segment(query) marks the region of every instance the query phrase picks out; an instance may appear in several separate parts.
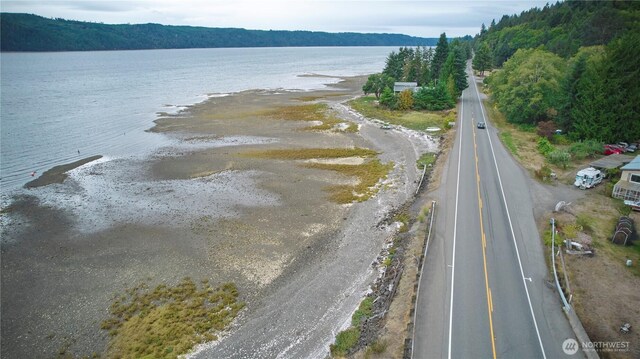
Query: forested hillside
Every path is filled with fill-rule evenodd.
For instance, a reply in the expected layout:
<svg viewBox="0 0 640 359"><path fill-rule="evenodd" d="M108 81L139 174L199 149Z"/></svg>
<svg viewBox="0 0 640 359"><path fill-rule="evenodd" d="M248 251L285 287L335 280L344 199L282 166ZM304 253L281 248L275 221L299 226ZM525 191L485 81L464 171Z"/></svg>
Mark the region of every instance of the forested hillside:
<svg viewBox="0 0 640 359"><path fill-rule="evenodd" d="M156 24L117 25L46 18L28 14L0 13L1 37L0 47L2 51L73 51L187 48L244 47L325 46L432 46L438 41L434 38L420 38L397 34L328 33L324 32L298 31L265 31L234 28L213 28L182 26L168 26Z"/></svg>
<svg viewBox="0 0 640 359"><path fill-rule="evenodd" d="M640 2L628 1L569 1L526 11L519 15L505 16L497 23L493 23L487 28L483 25L474 45L476 55L473 62L474 69L481 71L499 68L486 79L494 101L510 122L534 125L545 122L565 131L575 140L595 140L604 142L631 141L640 141Z"/></svg>

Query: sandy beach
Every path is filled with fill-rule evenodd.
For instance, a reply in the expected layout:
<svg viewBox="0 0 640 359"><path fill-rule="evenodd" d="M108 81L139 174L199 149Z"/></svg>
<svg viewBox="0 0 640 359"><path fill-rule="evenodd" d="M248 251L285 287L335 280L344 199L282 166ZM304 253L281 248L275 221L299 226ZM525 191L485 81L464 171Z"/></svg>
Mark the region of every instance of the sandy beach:
<svg viewBox="0 0 640 359"><path fill-rule="evenodd" d="M344 326L378 272L373 262L398 227L387 221L390 213L412 199L420 177L415 161L423 153L437 151L438 141L419 132L397 128L383 131L377 122L361 117L343 103L360 94L365 77L353 77L323 90L309 92L252 90L210 99L177 114L160 117L151 131L170 137L176 145L157 149L150 157L101 158L66 171L66 179L56 172L57 180L42 179L42 185L24 191L2 210L2 358L48 358L62 356L108 356L109 333L99 328L114 297L140 283L173 285L185 277L217 283L234 282L246 307L222 340L202 345L190 356L200 358L325 357L336 332ZM296 151L308 149L362 148L377 151L376 159L392 168L369 200L344 205L331 200L328 187L351 184L358 179L304 164L323 162L342 165L359 164L363 158L295 160L257 157L250 154L273 150ZM342 123L328 129L308 130L323 123L285 119L277 115L284 107L326 104L328 113ZM345 129L356 123L355 131Z"/></svg>

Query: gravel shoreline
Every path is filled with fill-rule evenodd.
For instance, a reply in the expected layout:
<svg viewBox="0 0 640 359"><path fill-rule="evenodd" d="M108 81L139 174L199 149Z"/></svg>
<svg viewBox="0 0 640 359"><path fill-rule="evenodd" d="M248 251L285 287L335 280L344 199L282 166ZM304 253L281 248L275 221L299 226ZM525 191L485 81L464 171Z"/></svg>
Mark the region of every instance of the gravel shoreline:
<svg viewBox="0 0 640 359"><path fill-rule="evenodd" d="M187 276L195 280L208 279L211 283L236 282L247 308L224 339L200 347L193 357L325 357L334 335L348 320L377 273L372 265L386 241L396 231L396 226L379 226L387 214L413 196L420 176L414 163L422 152L437 150L437 142L426 135L399 129L385 131L341 103L358 94L365 77L350 78L327 91L301 92L248 91L224 97L212 98L177 115L160 118L153 130L178 140L179 145L161 149L148 158L102 159L74 169L66 180L25 191L2 213L2 357L52 357L62 353L80 356L104 353L109 337L100 327L113 296L143 281L152 284L172 284ZM379 151L381 161L396 164L378 195L363 203L342 206L329 202L323 187L344 179L327 171L304 168L291 161L263 160L239 156L243 151L268 148L367 147ZM300 131L304 123L266 118L263 111L281 106L303 104L311 98L328 103L339 118L360 124L358 133Z"/></svg>

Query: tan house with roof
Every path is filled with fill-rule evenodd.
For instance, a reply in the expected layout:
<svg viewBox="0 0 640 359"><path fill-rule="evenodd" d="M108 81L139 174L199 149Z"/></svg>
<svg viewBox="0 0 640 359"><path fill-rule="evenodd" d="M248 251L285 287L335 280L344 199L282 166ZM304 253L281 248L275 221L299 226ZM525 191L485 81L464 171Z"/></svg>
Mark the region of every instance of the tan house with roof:
<svg viewBox="0 0 640 359"><path fill-rule="evenodd" d="M620 180L615 184L612 195L613 197L628 201L636 202L640 201L640 156L636 156L636 158L620 169L622 171Z"/></svg>

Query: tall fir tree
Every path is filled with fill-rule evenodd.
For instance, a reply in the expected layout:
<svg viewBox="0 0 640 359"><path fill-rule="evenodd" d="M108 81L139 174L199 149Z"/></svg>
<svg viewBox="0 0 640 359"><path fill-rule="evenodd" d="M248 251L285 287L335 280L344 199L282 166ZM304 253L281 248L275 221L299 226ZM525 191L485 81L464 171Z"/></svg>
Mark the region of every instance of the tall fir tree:
<svg viewBox="0 0 640 359"><path fill-rule="evenodd" d="M609 110L613 115L615 122L611 124L613 135L612 141L636 141L640 139L640 32L630 31L623 36L611 42L606 48L607 58L607 75L604 90L610 105Z"/></svg>
<svg viewBox="0 0 640 359"><path fill-rule="evenodd" d="M436 81L440 79L441 73L442 68L447 59L449 51L448 41L446 35L446 33L442 33L436 46L436 47L432 63L431 64L431 78Z"/></svg>
<svg viewBox="0 0 640 359"><path fill-rule="evenodd" d="M490 49L486 42L481 42L478 47L477 51L476 51L472 61L472 66L474 70L479 71L482 76L486 70L490 70L492 68L491 63L492 62L491 53Z"/></svg>

